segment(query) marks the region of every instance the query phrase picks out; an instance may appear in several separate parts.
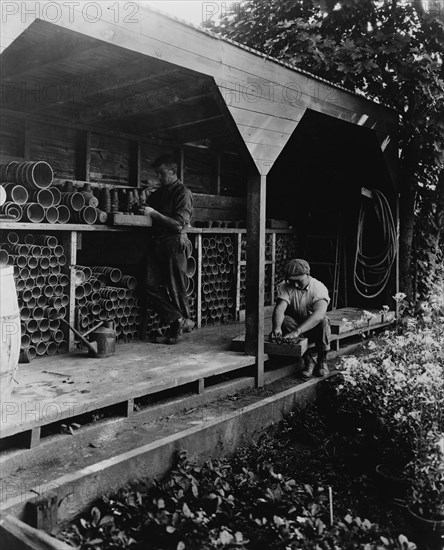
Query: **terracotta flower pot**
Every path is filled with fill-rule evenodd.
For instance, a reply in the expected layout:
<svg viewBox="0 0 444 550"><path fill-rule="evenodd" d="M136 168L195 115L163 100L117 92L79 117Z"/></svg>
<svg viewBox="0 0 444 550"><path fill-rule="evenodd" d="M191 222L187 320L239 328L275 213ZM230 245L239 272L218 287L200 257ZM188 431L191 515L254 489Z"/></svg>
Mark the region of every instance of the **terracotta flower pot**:
<svg viewBox="0 0 444 550"><path fill-rule="evenodd" d="M416 535L416 542L422 544L427 544L430 550L442 550L444 547L444 515L439 519L435 518L433 519L429 519L420 515L414 506L408 506L407 512L411 520L411 524Z"/></svg>
<svg viewBox="0 0 444 550"><path fill-rule="evenodd" d="M394 472L392 468L385 464L380 464L376 466L376 473L381 493L387 498L394 499L396 498L401 499L405 498L410 485L410 480L402 475L401 473Z"/></svg>

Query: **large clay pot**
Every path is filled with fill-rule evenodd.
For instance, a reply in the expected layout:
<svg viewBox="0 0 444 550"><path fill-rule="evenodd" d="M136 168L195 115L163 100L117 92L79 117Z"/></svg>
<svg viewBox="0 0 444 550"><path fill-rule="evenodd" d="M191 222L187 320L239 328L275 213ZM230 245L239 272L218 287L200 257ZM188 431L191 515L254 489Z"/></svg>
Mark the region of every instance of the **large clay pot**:
<svg viewBox="0 0 444 550"><path fill-rule="evenodd" d="M11 394L14 380L18 365L20 350L21 335L20 322L20 315L12 266L0 267L0 400L2 403L7 401Z"/></svg>
<svg viewBox="0 0 444 550"><path fill-rule="evenodd" d="M404 477L400 474L393 472L386 464L380 464L376 466L377 481L382 495L390 499L404 499L410 486L410 482L408 478Z"/></svg>
<svg viewBox="0 0 444 550"><path fill-rule="evenodd" d="M408 507L407 510L415 533L416 543L423 545L430 550L442 550L444 547L444 516L440 519L429 519L422 516L412 507Z"/></svg>

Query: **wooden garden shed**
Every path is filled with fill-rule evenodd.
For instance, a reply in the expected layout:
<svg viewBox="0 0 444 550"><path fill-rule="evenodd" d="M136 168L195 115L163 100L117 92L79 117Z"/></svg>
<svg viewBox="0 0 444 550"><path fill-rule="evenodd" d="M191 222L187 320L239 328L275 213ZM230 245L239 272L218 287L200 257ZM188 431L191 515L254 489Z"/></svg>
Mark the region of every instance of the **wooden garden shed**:
<svg viewBox="0 0 444 550"><path fill-rule="evenodd" d="M2 100L0 117L1 161L46 160L54 169L55 185L81 187L86 183L98 191L107 187L121 190L152 189L156 184L151 162L161 152L174 151L181 160L181 177L195 195L194 239L196 268L192 297L197 326L241 319L245 310L245 355L225 352L239 369L254 363L256 385L264 384L264 308L273 304L275 286L286 260L302 253L320 266L332 262L310 254L325 249L308 239L324 237L307 229L313 225L328 231L340 221L344 239L341 258L352 257L362 188L383 191L396 218L397 114L388 108L255 51L137 3L130 3L134 12L116 11L118 3L97 2L88 12L84 4L52 3L52 10L37 2L33 14L12 10L4 19L6 46L1 54ZM67 263L63 270L69 276L67 317L73 322L76 314L75 266L114 265L136 278L143 258L144 228L75 223L57 224L1 220L2 240L10 233L55 235L63 247ZM396 291L397 275L395 263L386 295L370 302L350 289L352 261L344 265L335 289L337 306L381 307L386 297ZM228 296L221 287L209 289L223 304L214 318L204 306L206 266L216 272L226 257L233 283ZM40 423L25 421L19 431L29 429L29 446L34 446L40 437ZM143 391L139 389L120 395L127 415ZM173 350L168 357L158 355L158 362L177 363L181 353ZM81 413L75 409L57 416L58 420ZM5 436L14 437L19 430L2 427ZM209 360L204 341L198 352ZM212 263L208 249L219 249ZM103 407L120 401L106 397ZM73 349L76 343L71 335L66 347ZM200 394L202 375L196 377ZM128 380L133 363L127 363ZM80 367L77 358L72 372Z"/></svg>

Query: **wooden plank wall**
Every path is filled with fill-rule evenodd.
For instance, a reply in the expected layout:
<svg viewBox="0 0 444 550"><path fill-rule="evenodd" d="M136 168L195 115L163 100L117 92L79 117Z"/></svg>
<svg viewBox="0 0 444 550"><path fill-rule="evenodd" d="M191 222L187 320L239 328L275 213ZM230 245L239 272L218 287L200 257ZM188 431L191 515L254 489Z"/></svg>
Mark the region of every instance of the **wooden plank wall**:
<svg viewBox="0 0 444 550"><path fill-rule="evenodd" d="M3 157L23 157L23 141L24 125L23 121L19 120L15 117L2 114L0 121L0 155Z"/></svg>
<svg viewBox="0 0 444 550"><path fill-rule="evenodd" d="M176 156L184 172L182 179L195 195L195 204L194 221L226 220L227 221L246 220L246 171L237 155L215 151L205 147L183 146L172 147L168 144L139 142L139 150L135 147L137 140L85 130L55 122L44 122L40 119L31 118L25 121L22 116L0 113L0 135L1 139L0 162L12 159L46 160L52 166L56 178L114 185L129 185L137 183L131 180L131 170L137 164L140 185L152 191L160 185L151 164L160 154L171 153Z"/></svg>
<svg viewBox="0 0 444 550"><path fill-rule="evenodd" d="M46 160L52 167L56 177L61 178L71 179L75 178L76 172L76 152L78 132L67 125L63 126L48 124L44 124L35 120L28 120L26 133L27 149L25 156L32 160Z"/></svg>
<svg viewBox="0 0 444 550"><path fill-rule="evenodd" d="M130 143L127 139L123 139L113 136L108 136L93 132L91 136L90 180L94 182L111 183L123 185L129 185L130 161Z"/></svg>
<svg viewBox="0 0 444 550"><path fill-rule="evenodd" d="M184 169L183 180L192 191L202 193L209 192L213 194L217 194L218 188L218 162L216 153L204 147L196 147L184 146Z"/></svg>
<svg viewBox="0 0 444 550"><path fill-rule="evenodd" d="M222 220L231 221L246 220L246 199L238 197L228 197L213 195L194 193L194 207L193 222L199 221Z"/></svg>

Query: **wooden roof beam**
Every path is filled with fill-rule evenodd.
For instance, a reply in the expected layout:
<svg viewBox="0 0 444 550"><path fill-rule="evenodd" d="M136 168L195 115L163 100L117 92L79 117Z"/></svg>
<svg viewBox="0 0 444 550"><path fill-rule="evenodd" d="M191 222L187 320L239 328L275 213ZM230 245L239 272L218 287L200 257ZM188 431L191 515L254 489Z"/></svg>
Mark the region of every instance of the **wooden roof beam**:
<svg viewBox="0 0 444 550"><path fill-rule="evenodd" d="M210 89L209 82L201 80L190 86L179 84L172 86L166 86L159 89L132 95L128 97L123 97L116 101L112 101L100 106L95 106L80 110L79 115L79 121L99 122L108 120L125 118L130 116L148 114L154 110L164 109L174 105L192 100L197 100L210 94Z"/></svg>
<svg viewBox="0 0 444 550"><path fill-rule="evenodd" d="M224 119L225 118L223 114L220 114L215 116L198 119L169 126L159 127L155 129L151 129L150 134L156 134L178 130L185 130L191 128L193 129L197 125ZM203 137L202 135L199 137ZM186 140L189 141L189 139Z"/></svg>

